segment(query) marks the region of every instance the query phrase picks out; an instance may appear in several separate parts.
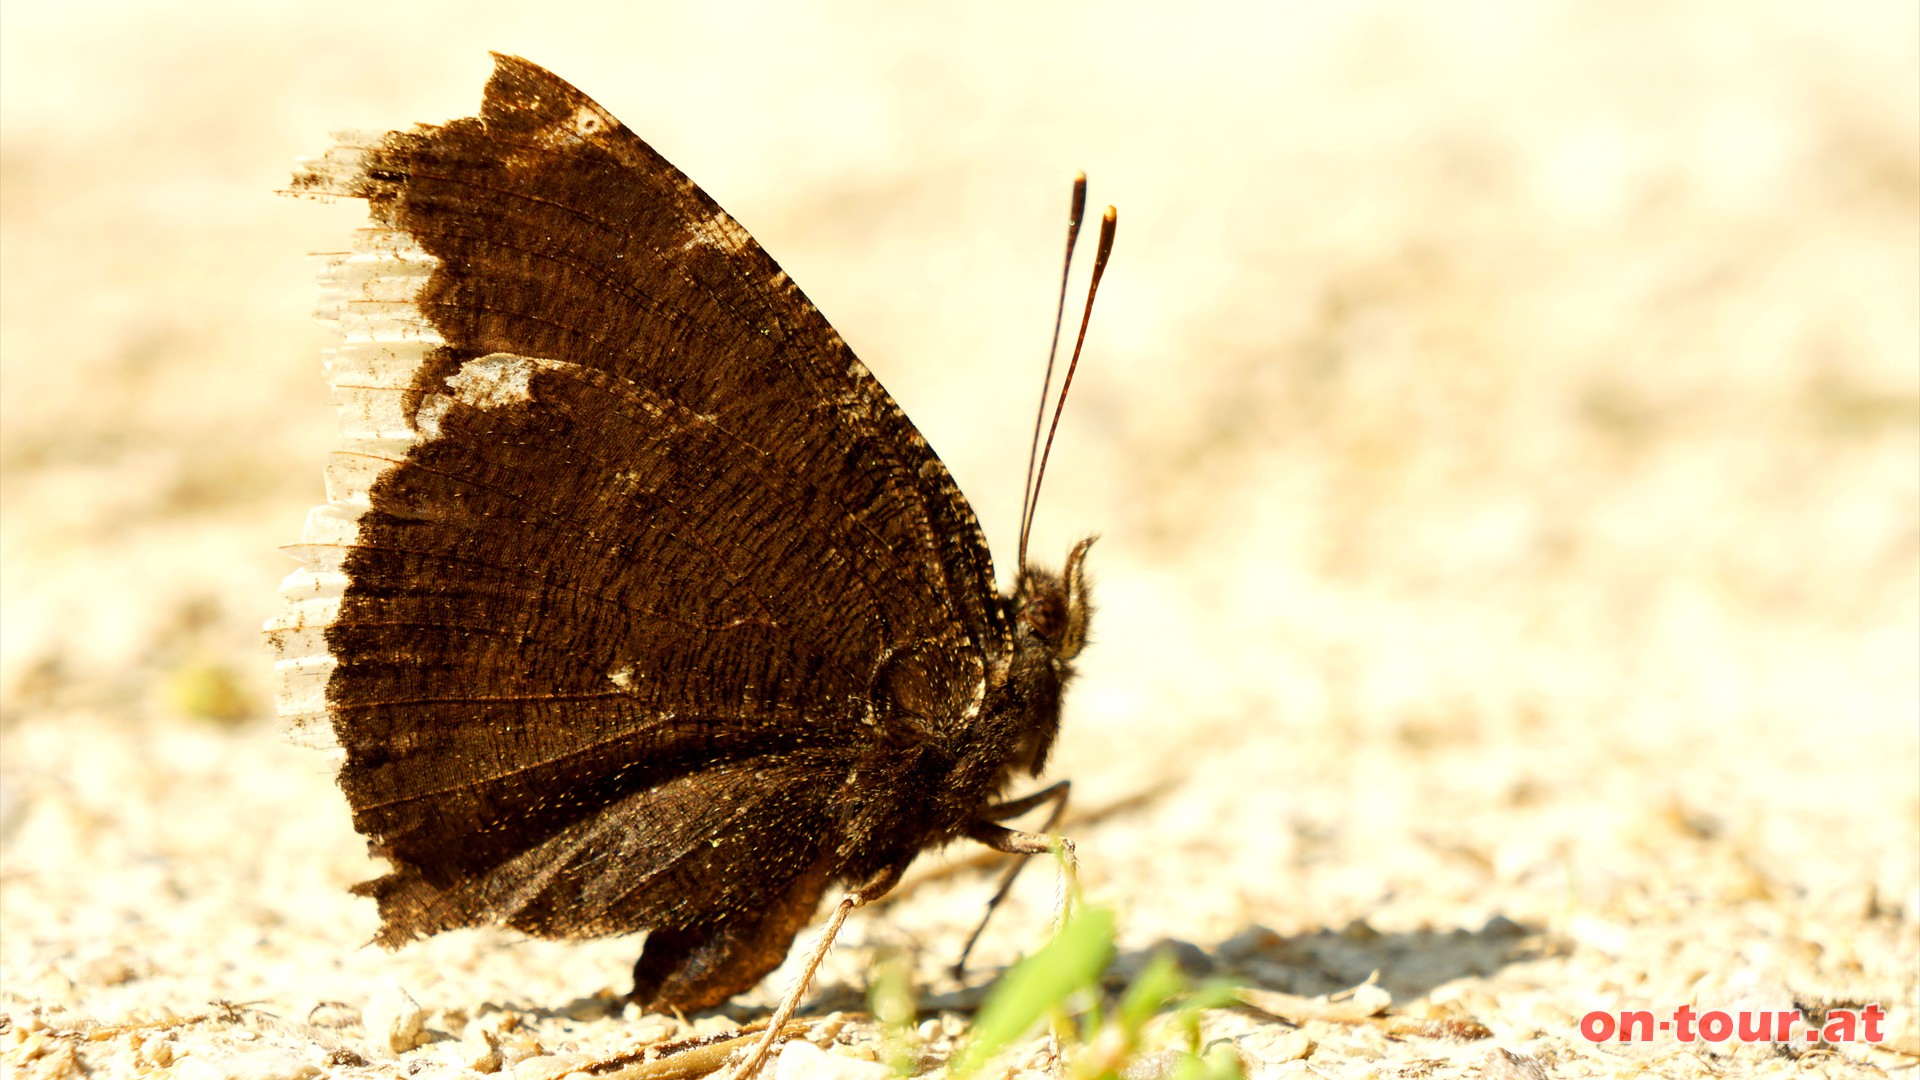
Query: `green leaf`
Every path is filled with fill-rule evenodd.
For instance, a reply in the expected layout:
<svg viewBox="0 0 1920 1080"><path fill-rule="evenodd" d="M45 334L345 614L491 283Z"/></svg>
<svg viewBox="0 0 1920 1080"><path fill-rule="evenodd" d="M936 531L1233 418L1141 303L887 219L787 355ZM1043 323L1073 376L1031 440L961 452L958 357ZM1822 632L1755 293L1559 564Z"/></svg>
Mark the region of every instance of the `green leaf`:
<svg viewBox="0 0 1920 1080"><path fill-rule="evenodd" d="M1178 1015L1178 1022L1188 1041L1189 1049L1197 1051L1200 1037L1201 1017L1202 1010L1236 1006L1242 1003L1236 984L1222 979L1212 979L1194 988L1181 1005Z"/></svg>
<svg viewBox="0 0 1920 1080"><path fill-rule="evenodd" d="M1137 1045L1148 1021L1161 1012L1171 1000L1186 989L1186 980L1170 952L1160 952L1155 954L1129 987L1120 1005L1117 1018L1128 1038L1129 1045Z"/></svg>
<svg viewBox="0 0 1920 1080"><path fill-rule="evenodd" d="M1229 1045L1217 1045L1203 1056L1187 1055L1183 1057L1174 1071L1173 1080L1244 1080L1244 1071L1239 1054Z"/></svg>
<svg viewBox="0 0 1920 1080"><path fill-rule="evenodd" d="M950 1075L957 1078L970 1075L1019 1038L1076 992L1095 985L1113 953L1115 917L1109 908L1081 908L1043 949L1017 963L997 984L973 1024L973 1039L951 1068Z"/></svg>
<svg viewBox="0 0 1920 1080"><path fill-rule="evenodd" d="M1239 985L1229 980L1216 978L1210 979L1196 987L1182 1004L1183 1008L1195 1010L1236 1007L1244 1004L1239 992Z"/></svg>
<svg viewBox="0 0 1920 1080"><path fill-rule="evenodd" d="M918 1057L915 1049L914 1026L918 1011L913 992L910 961L904 953L889 951L876 965L869 991L870 1011L883 1026L885 1059L898 1077L910 1077L917 1071Z"/></svg>

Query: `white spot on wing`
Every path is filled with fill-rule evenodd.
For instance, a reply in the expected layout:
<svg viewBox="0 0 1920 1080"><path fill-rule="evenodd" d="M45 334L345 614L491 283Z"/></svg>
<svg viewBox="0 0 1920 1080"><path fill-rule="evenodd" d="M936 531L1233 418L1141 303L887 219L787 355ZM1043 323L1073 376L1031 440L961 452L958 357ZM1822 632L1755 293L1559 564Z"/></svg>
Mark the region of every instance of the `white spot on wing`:
<svg viewBox="0 0 1920 1080"><path fill-rule="evenodd" d="M608 126L605 119L599 111L590 105L582 105L577 110L573 118L573 126L576 133L583 138L589 138L599 133Z"/></svg>
<svg viewBox="0 0 1920 1080"><path fill-rule="evenodd" d="M431 441L442 437L441 421L452 406L453 400L445 395L435 395L424 400L414 417L414 425L419 432L423 441Z"/></svg>
<svg viewBox="0 0 1920 1080"><path fill-rule="evenodd" d="M530 381L534 373L544 367L559 366L552 361L540 361L505 353L493 353L465 363L460 370L445 380L454 398L465 404L482 409L500 408L531 401Z"/></svg>
<svg viewBox="0 0 1920 1080"><path fill-rule="evenodd" d="M494 353L467 362L445 381L448 393L431 395L423 399L413 418L413 424L424 441L441 437L443 420L455 403L482 410L505 409L532 402L531 379L538 371L559 369L567 366L563 362L523 357L506 353Z"/></svg>

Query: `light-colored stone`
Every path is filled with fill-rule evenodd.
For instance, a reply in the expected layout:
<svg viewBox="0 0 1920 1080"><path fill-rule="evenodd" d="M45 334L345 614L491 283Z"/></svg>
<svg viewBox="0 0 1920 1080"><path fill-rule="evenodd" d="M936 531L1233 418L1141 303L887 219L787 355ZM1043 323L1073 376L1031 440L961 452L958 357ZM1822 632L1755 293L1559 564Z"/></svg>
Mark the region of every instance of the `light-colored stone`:
<svg viewBox="0 0 1920 1080"><path fill-rule="evenodd" d="M1517 1053L1497 1047L1489 1050L1481 1065L1481 1071L1486 1080L1548 1080L1549 1073L1539 1060L1529 1055Z"/></svg>
<svg viewBox="0 0 1920 1080"><path fill-rule="evenodd" d="M1286 1034L1274 1042L1271 1049L1272 1060L1276 1062L1285 1062L1306 1059L1317 1046L1304 1030L1296 1030Z"/></svg>
<svg viewBox="0 0 1920 1080"><path fill-rule="evenodd" d="M424 1010L398 983L388 985L369 1002L363 1013L368 1042L376 1052L398 1055L413 1049L425 1041Z"/></svg>
<svg viewBox="0 0 1920 1080"><path fill-rule="evenodd" d="M504 1060L499 1041L492 1031L480 1026L474 1026L468 1033L464 1061L469 1068L481 1073L497 1073L503 1067Z"/></svg>
<svg viewBox="0 0 1920 1080"><path fill-rule="evenodd" d="M889 1067L879 1062L867 1061L828 1052L803 1040L794 1039L782 1045L775 1064L775 1080L888 1080L893 1074Z"/></svg>
<svg viewBox="0 0 1920 1080"><path fill-rule="evenodd" d="M134 1056L137 1063L156 1068L165 1068L173 1063L174 1057L171 1039L164 1032L151 1032L141 1036L136 1040Z"/></svg>
<svg viewBox="0 0 1920 1080"><path fill-rule="evenodd" d="M1350 1004L1363 1015L1384 1015L1392 1005L1392 994L1377 983L1366 983L1354 988L1349 999Z"/></svg>

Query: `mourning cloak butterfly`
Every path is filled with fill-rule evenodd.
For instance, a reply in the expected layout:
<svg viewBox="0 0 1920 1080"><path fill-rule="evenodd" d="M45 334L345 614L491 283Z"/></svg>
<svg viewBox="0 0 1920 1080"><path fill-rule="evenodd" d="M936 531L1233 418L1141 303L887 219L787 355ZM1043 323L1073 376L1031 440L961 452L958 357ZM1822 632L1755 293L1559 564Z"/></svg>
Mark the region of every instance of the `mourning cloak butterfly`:
<svg viewBox="0 0 1920 1080"><path fill-rule="evenodd" d="M293 193L364 199L372 221L322 277L341 340L327 362L344 432L327 468L328 503L311 512L272 632L282 686L278 709L296 730L345 751L339 777L358 829L392 870L353 890L377 900L385 947L459 927L499 924L554 938L647 932L631 996L648 1007L694 1011L726 1001L774 969L835 882L849 888L834 916L888 891L919 851L965 836L1013 853L1046 850L1048 838L997 824L1066 791L998 802L1015 773L1040 774L1057 734L1060 696L1088 630L1083 540L1058 574L1022 565L1011 594L996 593L991 558L971 508L914 426L796 286L738 223L631 131L565 81L521 59L499 56L478 117L345 141L295 175Z"/></svg>

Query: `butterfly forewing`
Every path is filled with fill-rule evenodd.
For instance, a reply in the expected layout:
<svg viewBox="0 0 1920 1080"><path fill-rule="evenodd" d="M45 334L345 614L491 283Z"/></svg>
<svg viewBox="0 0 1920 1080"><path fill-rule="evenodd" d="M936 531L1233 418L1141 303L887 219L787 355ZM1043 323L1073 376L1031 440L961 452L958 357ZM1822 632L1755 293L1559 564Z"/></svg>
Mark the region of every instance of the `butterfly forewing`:
<svg viewBox="0 0 1920 1080"><path fill-rule="evenodd" d="M394 869L361 889L379 897L388 944L462 925L504 922L541 935L597 934L771 919L788 938L845 857L838 795L850 769L895 724L933 733L966 723L988 675L1012 648L989 557L971 510L926 442L810 303L739 225L642 141L567 83L522 60L500 57L479 117L349 142L295 177L296 192L365 199L372 224L327 274L342 341L330 364L345 440L329 471L329 504L312 514L275 629L285 716L298 728L329 730L347 756L340 775L358 826Z"/></svg>

